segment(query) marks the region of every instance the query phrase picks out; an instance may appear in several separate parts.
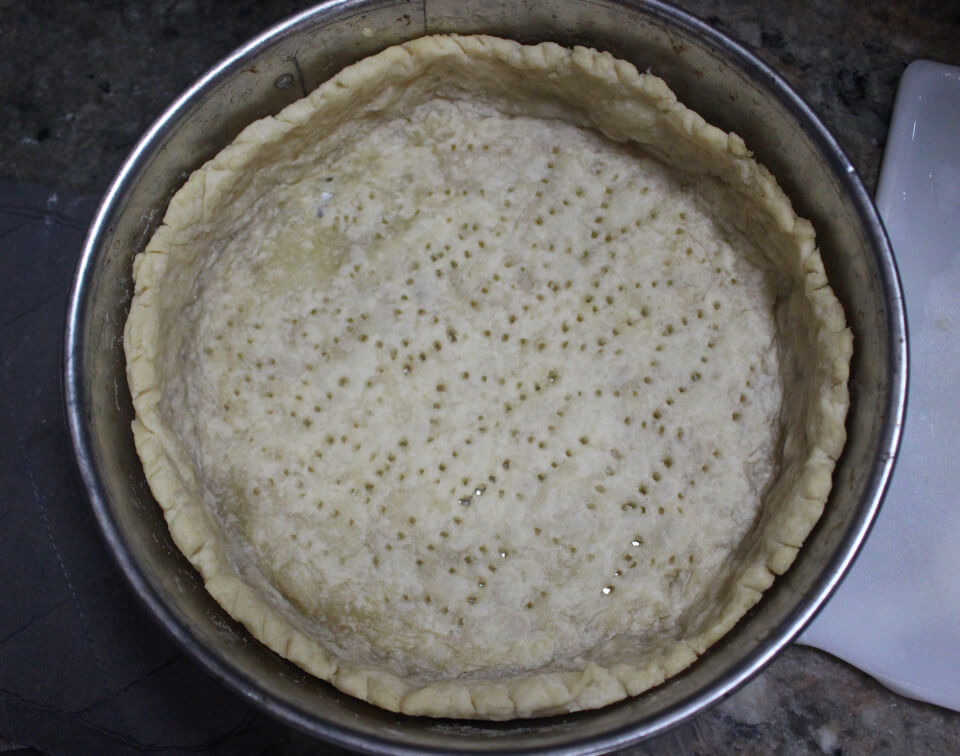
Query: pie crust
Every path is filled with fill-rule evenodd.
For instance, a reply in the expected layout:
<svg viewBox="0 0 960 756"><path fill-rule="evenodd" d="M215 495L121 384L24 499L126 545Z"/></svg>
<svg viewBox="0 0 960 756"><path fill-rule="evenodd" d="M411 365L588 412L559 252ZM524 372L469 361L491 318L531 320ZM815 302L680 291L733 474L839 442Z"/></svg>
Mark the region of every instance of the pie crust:
<svg viewBox="0 0 960 756"><path fill-rule="evenodd" d="M346 692L392 711L441 717L506 719L596 708L649 689L687 667L740 619L792 560L823 510L844 439L851 335L825 275L810 223L798 218L776 182L734 134L724 133L679 103L663 81L605 53L547 43L531 46L485 36L433 36L398 45L353 65L277 115L255 122L192 176L172 199L161 226L134 263L135 294L125 332L128 376L136 413L132 429L148 482L178 545L218 603L269 648Z"/></svg>

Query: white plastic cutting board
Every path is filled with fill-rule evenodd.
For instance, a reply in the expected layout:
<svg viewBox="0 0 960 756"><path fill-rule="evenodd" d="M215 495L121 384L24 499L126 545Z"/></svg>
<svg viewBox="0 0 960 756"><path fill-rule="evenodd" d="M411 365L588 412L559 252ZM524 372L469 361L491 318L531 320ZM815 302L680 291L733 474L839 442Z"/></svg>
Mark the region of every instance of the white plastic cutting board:
<svg viewBox="0 0 960 756"><path fill-rule="evenodd" d="M898 693L960 711L960 68L919 60L907 67L899 86L876 201L888 231L900 271L906 301L911 362L907 415L900 454L886 499L870 535L847 578L798 642L820 648L852 663Z"/></svg>

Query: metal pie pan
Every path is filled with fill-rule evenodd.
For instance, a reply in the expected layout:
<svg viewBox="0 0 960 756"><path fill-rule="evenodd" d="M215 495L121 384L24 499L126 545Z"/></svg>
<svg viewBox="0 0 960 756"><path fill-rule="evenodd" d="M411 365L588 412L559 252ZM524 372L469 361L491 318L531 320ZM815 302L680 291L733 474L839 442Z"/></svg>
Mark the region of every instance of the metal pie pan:
<svg viewBox="0 0 960 756"><path fill-rule="evenodd" d="M71 436L82 477L107 542L129 582L157 620L206 669L255 706L310 735L350 748L376 753L604 752L662 732L724 697L755 674L802 630L840 581L867 534L891 474L905 409L907 358L904 306L893 256L878 215L853 166L818 118L779 76L743 48L686 13L664 3L605 0L426 0L422 2L343 0L320 4L266 31L210 70L153 124L130 155L105 196L89 232L72 288L65 335L64 391ZM734 629L686 671L645 694L596 711L503 723L426 719L393 714L349 697L270 652L227 616L205 591L200 578L170 540L162 514L149 492L131 437L132 408L126 382L122 332L132 293L131 262L154 231L170 198L189 173L224 147L249 121L278 111L344 67L391 44L429 33L491 33L528 43L549 40L607 50L663 77L684 102L717 126L740 133L759 160L773 171L800 213L814 222L826 269L855 336L847 446L836 470L833 491L823 516L794 563Z"/></svg>

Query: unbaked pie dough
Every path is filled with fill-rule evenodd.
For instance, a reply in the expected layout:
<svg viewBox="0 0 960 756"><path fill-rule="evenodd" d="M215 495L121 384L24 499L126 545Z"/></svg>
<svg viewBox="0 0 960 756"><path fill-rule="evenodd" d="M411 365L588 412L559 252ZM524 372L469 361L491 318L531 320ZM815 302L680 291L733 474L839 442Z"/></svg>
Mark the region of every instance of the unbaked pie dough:
<svg viewBox="0 0 960 756"><path fill-rule="evenodd" d="M851 338L822 268L812 229L736 135L723 133L683 106L662 81L604 53L552 44L524 46L494 37L421 38L354 64L279 115L252 124L184 184L134 268L136 290L125 334L137 449L176 544L202 575L211 595L265 645L342 690L390 710L435 716L507 719L599 707L653 687L686 667L729 629L789 565L822 511L843 444Z"/></svg>

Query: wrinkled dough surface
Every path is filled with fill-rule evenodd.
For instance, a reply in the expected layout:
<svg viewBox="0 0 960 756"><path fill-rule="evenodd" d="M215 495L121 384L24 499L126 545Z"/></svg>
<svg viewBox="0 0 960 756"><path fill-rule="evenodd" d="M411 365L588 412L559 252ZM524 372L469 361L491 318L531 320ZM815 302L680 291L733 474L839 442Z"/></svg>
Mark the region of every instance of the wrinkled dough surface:
<svg viewBox="0 0 960 756"><path fill-rule="evenodd" d="M276 120L263 122L192 178L136 268L138 290L127 331L129 371L138 412L135 432L147 475L179 545L203 573L212 594L266 644L352 693L392 709L438 715L505 717L598 706L651 686L689 663L751 605L784 559L789 561L822 507L832 463L804 433L782 428L784 396L828 395L824 411L805 398L798 408L822 423L845 411L845 387L837 394L836 355L814 370L780 354L827 331L841 365L850 345L833 299L810 305L806 281L819 272L811 235L749 157L728 155L739 189L720 170L691 171L697 147L710 156L740 149L720 132L648 149L588 129L575 107L567 121L509 102L484 86L475 98L446 87L443 75L385 106L365 98L377 66L367 60L337 77L360 90L354 115L338 112L334 79L324 121L323 89ZM415 57L458 55L522 71L531 49L489 38L434 38L407 45ZM634 127L696 134L698 127L658 80L634 73L625 76L639 100L653 100ZM778 302L810 320L791 337L777 331ZM536 65L572 66L570 52L543 45ZM663 163L664 153L680 150L682 170ZM774 193L750 205L749 194Z"/></svg>

